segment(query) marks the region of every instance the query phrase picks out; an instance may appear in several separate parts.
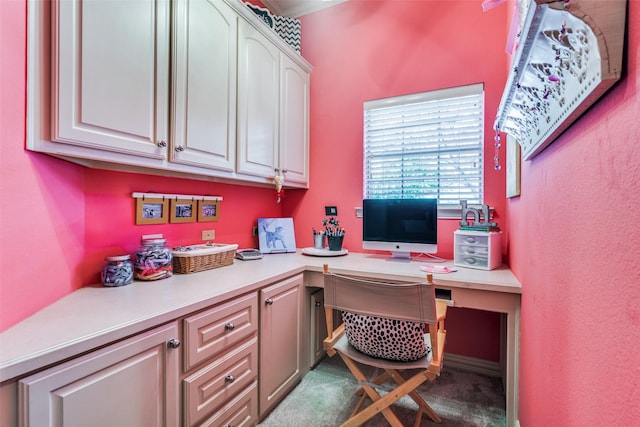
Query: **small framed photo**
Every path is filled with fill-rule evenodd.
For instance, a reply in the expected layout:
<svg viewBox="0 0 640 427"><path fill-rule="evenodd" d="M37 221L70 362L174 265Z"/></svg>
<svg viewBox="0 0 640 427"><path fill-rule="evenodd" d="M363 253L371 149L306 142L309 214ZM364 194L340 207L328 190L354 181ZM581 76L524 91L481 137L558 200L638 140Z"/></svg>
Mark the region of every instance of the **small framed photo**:
<svg viewBox="0 0 640 427"><path fill-rule="evenodd" d="M171 208L170 223L182 223L195 222L197 213L197 204L196 200L180 199L171 199Z"/></svg>
<svg viewBox="0 0 640 427"><path fill-rule="evenodd" d="M162 198L136 198L136 225L157 224L163 224L168 222L169 200Z"/></svg>
<svg viewBox="0 0 640 427"><path fill-rule="evenodd" d="M198 214L197 218L198 222L205 222L218 221L219 215L219 200L198 200Z"/></svg>
<svg viewBox="0 0 640 427"><path fill-rule="evenodd" d="M521 188L521 148L519 143L515 138L510 135L507 135L506 154L506 197L509 198L520 196Z"/></svg>

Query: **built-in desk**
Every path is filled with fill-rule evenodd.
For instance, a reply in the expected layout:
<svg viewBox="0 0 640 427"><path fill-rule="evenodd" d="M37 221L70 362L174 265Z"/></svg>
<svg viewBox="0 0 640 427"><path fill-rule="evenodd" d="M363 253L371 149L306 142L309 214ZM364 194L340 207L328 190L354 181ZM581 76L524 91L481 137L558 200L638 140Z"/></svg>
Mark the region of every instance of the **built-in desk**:
<svg viewBox="0 0 640 427"><path fill-rule="evenodd" d="M504 267L489 271L457 267L458 271L445 274L432 274L436 289L442 289L447 297L450 292L449 304L454 307L469 308L502 313L506 319L506 329L504 339L504 357L501 364L506 396L506 414L508 426L516 426L518 394L518 365L520 318L521 285L508 268ZM343 257L326 257L322 259L315 258L306 261L306 286L323 287L322 266L325 263L329 264L331 271L338 274L356 275L362 277L404 281L424 278L426 274L419 269L420 265L429 263L429 259L406 261L395 260L377 255L353 253ZM451 261L440 265L454 265Z"/></svg>
<svg viewBox="0 0 640 427"><path fill-rule="evenodd" d="M98 285L84 287L64 297L0 334L0 387L2 400L0 409L10 405L4 401L16 399L16 388L11 385L17 379L36 371L190 314L304 272L306 285L322 287L322 265L327 262L335 273L404 281L423 280L425 275L418 266L429 261L388 261L386 257L356 253L340 257L312 257L299 253L266 255L263 259L255 261L236 261L233 265L193 274L178 275L156 282L138 282L118 288L109 288ZM504 313L506 317L506 358L503 362L506 391L506 409L508 426L514 426L517 418L518 364L520 304L521 285L507 268L488 271L461 268L454 273L433 276L437 288L451 291L451 304L455 307L465 307Z"/></svg>

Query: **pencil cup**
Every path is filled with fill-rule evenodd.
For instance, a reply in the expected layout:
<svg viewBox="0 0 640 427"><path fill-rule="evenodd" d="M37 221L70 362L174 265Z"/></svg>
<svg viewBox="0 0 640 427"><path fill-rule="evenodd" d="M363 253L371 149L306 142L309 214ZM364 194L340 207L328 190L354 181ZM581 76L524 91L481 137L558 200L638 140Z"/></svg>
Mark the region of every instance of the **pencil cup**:
<svg viewBox="0 0 640 427"><path fill-rule="evenodd" d="M314 248L317 249L324 249L324 242L325 238L324 234L314 234Z"/></svg>
<svg viewBox="0 0 640 427"><path fill-rule="evenodd" d="M328 246L330 251L341 251L342 249L343 237L345 236L328 236L327 238L328 242Z"/></svg>

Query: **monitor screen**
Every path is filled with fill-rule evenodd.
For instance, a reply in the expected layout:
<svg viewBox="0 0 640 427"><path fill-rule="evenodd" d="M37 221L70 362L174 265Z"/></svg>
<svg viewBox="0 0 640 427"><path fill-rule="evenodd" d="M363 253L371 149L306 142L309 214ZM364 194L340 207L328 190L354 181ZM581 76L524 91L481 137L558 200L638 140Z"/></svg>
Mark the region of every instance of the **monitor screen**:
<svg viewBox="0 0 640 427"><path fill-rule="evenodd" d="M363 249L391 251L393 257L408 258L412 252L432 254L437 252L437 199L363 199Z"/></svg>

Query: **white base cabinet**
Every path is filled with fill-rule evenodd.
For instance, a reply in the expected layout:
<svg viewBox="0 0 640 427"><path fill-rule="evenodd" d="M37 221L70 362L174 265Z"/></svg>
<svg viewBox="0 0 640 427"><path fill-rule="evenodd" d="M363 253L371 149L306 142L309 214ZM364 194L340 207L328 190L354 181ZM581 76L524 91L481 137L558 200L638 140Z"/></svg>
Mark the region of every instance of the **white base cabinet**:
<svg viewBox="0 0 640 427"><path fill-rule="evenodd" d="M187 375L183 380L184 426L209 425L250 425L257 422L258 414L258 392L257 388L258 368L258 316L257 293L253 292L245 296L239 297L188 317L183 321L184 333L184 370ZM218 424L222 419L229 420L224 424Z"/></svg>
<svg viewBox="0 0 640 427"><path fill-rule="evenodd" d="M23 379L19 383L20 425L38 427L52 426L63 427L95 427L130 426L151 427L179 425L179 394L178 381L179 365L178 334L178 324L174 322L112 345Z"/></svg>
<svg viewBox="0 0 640 427"><path fill-rule="evenodd" d="M187 315L176 320L18 380L16 397L10 383L3 386L3 398L10 398L17 409L18 426L97 427L127 426L144 427L207 426L254 426L300 382L303 372L302 348L309 343L302 341L302 296L304 292L303 273L286 279Z"/></svg>
<svg viewBox="0 0 640 427"><path fill-rule="evenodd" d="M259 380L260 418L264 417L301 379L301 297L304 287L302 273L266 288L260 290L260 359Z"/></svg>

